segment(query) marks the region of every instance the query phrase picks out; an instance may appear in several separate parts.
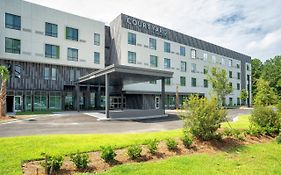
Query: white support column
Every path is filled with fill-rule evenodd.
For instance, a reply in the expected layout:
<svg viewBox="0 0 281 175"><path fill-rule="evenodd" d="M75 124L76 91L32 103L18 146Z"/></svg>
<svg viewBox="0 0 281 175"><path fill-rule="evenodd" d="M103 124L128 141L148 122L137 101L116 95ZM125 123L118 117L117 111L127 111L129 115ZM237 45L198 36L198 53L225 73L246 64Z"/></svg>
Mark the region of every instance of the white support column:
<svg viewBox="0 0 281 175"><path fill-rule="evenodd" d="M105 112L106 118L107 118L111 117L109 115L110 102L109 89L109 75L107 74L105 74Z"/></svg>
<svg viewBox="0 0 281 175"><path fill-rule="evenodd" d="M163 109L164 110L164 114L165 114L165 79L163 76L161 79L161 109Z"/></svg>

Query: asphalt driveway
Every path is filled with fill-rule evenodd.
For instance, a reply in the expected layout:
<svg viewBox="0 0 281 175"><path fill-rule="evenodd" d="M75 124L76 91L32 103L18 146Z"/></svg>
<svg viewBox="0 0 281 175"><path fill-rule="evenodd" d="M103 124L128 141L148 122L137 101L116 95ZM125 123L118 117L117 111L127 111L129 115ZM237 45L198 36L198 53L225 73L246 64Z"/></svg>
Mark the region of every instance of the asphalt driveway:
<svg viewBox="0 0 281 175"><path fill-rule="evenodd" d="M104 133L126 133L147 132L151 132L169 130L181 128L183 123L177 116L175 112L169 111L169 116L165 118L151 119L142 120L122 121L97 121L97 119L82 112L68 112L51 115L45 115L24 120L21 120L5 123L0 124L0 137L22 136L29 135L61 134L81 134ZM228 110L228 117L233 118L239 115L244 114L249 114L251 110L247 109L234 109L232 110Z"/></svg>

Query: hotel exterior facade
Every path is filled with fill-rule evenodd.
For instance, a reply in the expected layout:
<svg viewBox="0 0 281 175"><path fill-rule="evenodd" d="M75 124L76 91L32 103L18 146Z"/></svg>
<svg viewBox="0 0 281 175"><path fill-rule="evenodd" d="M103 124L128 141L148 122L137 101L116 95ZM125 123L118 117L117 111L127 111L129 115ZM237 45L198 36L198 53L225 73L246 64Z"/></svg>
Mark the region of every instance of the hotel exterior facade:
<svg viewBox="0 0 281 175"><path fill-rule="evenodd" d="M217 67L227 70L230 83L234 90L226 99L226 104L233 105L241 105L239 96L242 89L246 89L250 95L246 103L251 104L251 57L201 40L124 14L120 15L107 26L102 22L59 11L20 0L1 0L0 12L1 16L0 51L0 63L7 66L11 73L7 89L7 112L47 110L91 110L105 108L107 101L110 109L160 109L163 102L165 108L175 108L178 103L179 107L185 98L192 94L196 94L210 98L212 86L207 79L207 75L212 67ZM119 80L123 83L111 84L107 92L105 83L99 80L91 82L81 80L91 76L94 71L100 73L104 70L110 70L109 66L123 66L131 70L138 70L144 73L151 71L151 75L159 74L168 75L162 84L161 79L150 76L150 82L138 73L138 81L134 81L134 76L128 76L125 81L126 76L115 74L109 81L113 82ZM160 88L165 89L165 98L160 98L164 95Z"/></svg>

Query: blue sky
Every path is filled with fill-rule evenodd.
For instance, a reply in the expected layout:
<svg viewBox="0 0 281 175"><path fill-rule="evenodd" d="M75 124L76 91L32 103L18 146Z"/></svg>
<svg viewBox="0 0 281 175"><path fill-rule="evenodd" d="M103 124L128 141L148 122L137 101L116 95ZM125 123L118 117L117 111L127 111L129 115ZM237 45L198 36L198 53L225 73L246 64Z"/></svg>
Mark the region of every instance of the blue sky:
<svg viewBox="0 0 281 175"><path fill-rule="evenodd" d="M248 55L254 58L258 58L264 61L277 55L281 55L281 0L265 0L261 1L255 0L98 0L26 0L28 1L71 13L90 18L102 21L108 24L117 16L121 13L123 13L140 18L195 37Z"/></svg>

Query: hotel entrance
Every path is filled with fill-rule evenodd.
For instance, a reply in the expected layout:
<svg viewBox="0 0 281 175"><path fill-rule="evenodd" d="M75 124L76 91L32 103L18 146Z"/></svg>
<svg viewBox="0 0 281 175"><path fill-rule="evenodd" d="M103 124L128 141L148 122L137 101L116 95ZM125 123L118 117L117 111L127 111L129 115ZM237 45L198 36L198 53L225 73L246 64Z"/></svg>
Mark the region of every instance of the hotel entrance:
<svg viewBox="0 0 281 175"><path fill-rule="evenodd" d="M7 112L11 113L14 112L18 112L22 110L22 97L20 96L7 96L6 99L6 106Z"/></svg>

